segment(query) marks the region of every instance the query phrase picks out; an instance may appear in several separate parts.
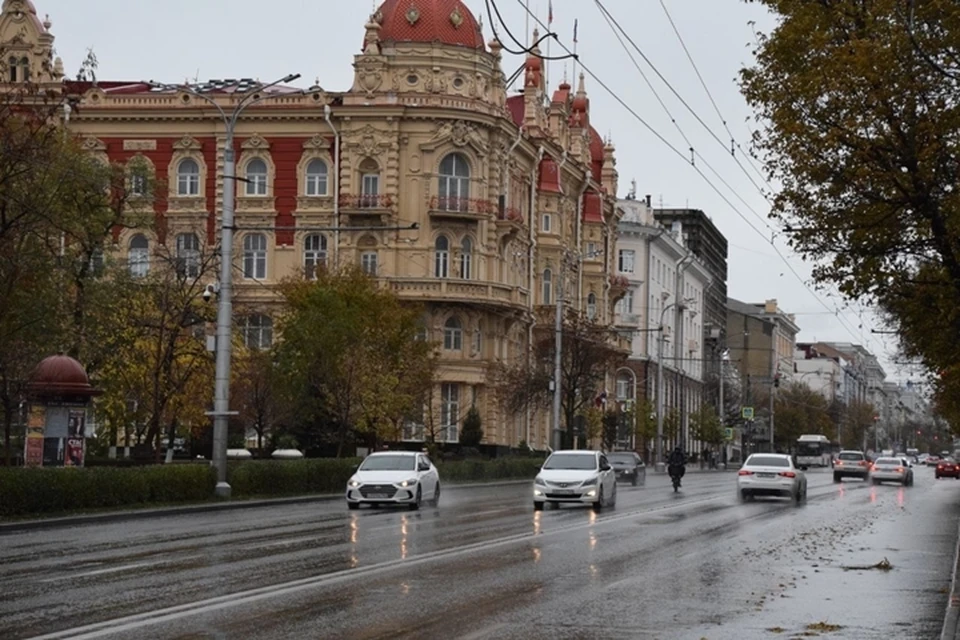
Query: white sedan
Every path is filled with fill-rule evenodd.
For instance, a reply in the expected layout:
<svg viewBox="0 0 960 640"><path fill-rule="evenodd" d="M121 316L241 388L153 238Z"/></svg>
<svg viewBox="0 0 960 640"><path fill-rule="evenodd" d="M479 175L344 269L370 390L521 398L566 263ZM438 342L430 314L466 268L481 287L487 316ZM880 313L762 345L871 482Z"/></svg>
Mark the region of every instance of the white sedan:
<svg viewBox="0 0 960 640"><path fill-rule="evenodd" d="M440 483L437 469L425 453L396 451L394 452L378 452L367 456L347 483L346 494L347 505L351 509L356 509L364 503L374 506L382 504L405 504L412 510L418 510L424 500L435 506L439 503L440 493Z"/></svg>
<svg viewBox="0 0 960 640"><path fill-rule="evenodd" d="M534 482L533 493L535 510L542 510L545 504L559 505L565 503L591 504L598 513L604 506L615 507L617 487L615 472L603 452L588 450L563 450L552 453L544 463Z"/></svg>
<svg viewBox="0 0 960 640"><path fill-rule="evenodd" d="M738 495L743 502L759 495L787 496L798 502L806 498L807 490L807 480L804 472L794 464L794 460L789 454L759 453L750 455L738 473L737 484Z"/></svg>

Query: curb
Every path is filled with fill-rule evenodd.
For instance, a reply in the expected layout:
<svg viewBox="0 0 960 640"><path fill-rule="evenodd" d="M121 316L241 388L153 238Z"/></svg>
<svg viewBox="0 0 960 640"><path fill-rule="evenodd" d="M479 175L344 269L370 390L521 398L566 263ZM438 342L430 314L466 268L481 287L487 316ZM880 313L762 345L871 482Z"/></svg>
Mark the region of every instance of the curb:
<svg viewBox="0 0 960 640"><path fill-rule="evenodd" d="M953 566L951 578L950 595L945 613L944 622L940 636L941 640L957 640L960 636L960 593L958 593L958 587L957 580L960 567L960 526L958 526L958 539Z"/></svg>
<svg viewBox="0 0 960 640"><path fill-rule="evenodd" d="M278 506L343 500L343 493L321 494L268 499L241 500L213 503L110 512L94 514L69 516L5 523L0 522L0 536L8 533L100 523L113 523L164 516L173 516ZM509 480L485 483L444 484L445 492L467 489L506 486L530 483L532 480Z"/></svg>

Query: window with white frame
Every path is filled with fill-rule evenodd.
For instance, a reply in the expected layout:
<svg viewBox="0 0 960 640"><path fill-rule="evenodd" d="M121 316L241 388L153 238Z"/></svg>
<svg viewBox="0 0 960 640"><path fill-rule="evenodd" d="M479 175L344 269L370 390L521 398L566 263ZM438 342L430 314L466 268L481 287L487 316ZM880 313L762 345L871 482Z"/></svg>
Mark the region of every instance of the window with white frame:
<svg viewBox="0 0 960 640"><path fill-rule="evenodd" d="M597 298L595 294L591 292L588 296L587 299L586 311L588 319L592 321L596 318L597 314Z"/></svg>
<svg viewBox="0 0 960 640"><path fill-rule="evenodd" d="M254 158L247 163L245 175L246 181L245 193L249 196L267 196L268 168L266 162L260 158Z"/></svg>
<svg viewBox="0 0 960 640"><path fill-rule="evenodd" d="M200 167L196 160L189 158L184 158L177 166L177 195L182 196L195 196L199 195L200 180Z"/></svg>
<svg viewBox="0 0 960 640"><path fill-rule="evenodd" d="M635 265L635 250L620 249L619 252L619 262L618 266L621 273L634 273Z"/></svg>
<svg viewBox="0 0 960 640"><path fill-rule="evenodd" d="M190 278L194 278L198 277L200 273L201 257L199 239L195 233L182 233L177 235L176 240L176 248L177 272L183 276Z"/></svg>
<svg viewBox="0 0 960 640"><path fill-rule="evenodd" d="M622 371L617 374L616 381L616 400L622 402L632 400L634 395L633 382L633 378L627 371Z"/></svg>
<svg viewBox="0 0 960 640"><path fill-rule="evenodd" d="M461 351L463 342L463 333L462 324L456 316L448 318L444 326L444 349L451 351Z"/></svg>
<svg viewBox="0 0 960 640"><path fill-rule="evenodd" d="M104 252L101 247L96 247L90 252L89 263L89 273L95 277L103 275L105 267L105 261Z"/></svg>
<svg viewBox="0 0 960 640"><path fill-rule="evenodd" d="M359 206L364 207L375 207L379 206L380 200L380 168L376 161L371 158L367 158L359 165L360 173L361 199L360 197Z"/></svg>
<svg viewBox="0 0 960 640"><path fill-rule="evenodd" d="M620 306L620 314L633 315L634 299L633 290L627 290L625 294L618 303Z"/></svg>
<svg viewBox="0 0 960 640"><path fill-rule="evenodd" d="M465 157L458 153L450 153L444 157L440 164L438 190L439 200L438 204L440 209L450 211L467 211L470 194L470 169Z"/></svg>
<svg viewBox="0 0 960 640"><path fill-rule="evenodd" d="M130 196L141 197L147 195L148 187L148 182L144 167L134 167L130 175L129 182Z"/></svg>
<svg viewBox="0 0 960 640"><path fill-rule="evenodd" d="M149 271L150 256L149 242L144 234L136 234L131 238L129 246L128 263L130 272L133 276L140 277L146 276Z"/></svg>
<svg viewBox="0 0 960 640"><path fill-rule="evenodd" d="M263 314L252 314L245 317L242 326L242 335L246 348L262 350L268 348L272 345L273 331L272 317Z"/></svg>
<svg viewBox="0 0 960 640"><path fill-rule="evenodd" d="M542 302L544 305L548 305L552 304L553 290L552 270L548 268L543 271L542 284Z"/></svg>
<svg viewBox="0 0 960 640"><path fill-rule="evenodd" d="M444 235L439 235L435 241L435 266L434 273L436 278L447 278L449 275L449 239Z"/></svg>
<svg viewBox="0 0 960 640"><path fill-rule="evenodd" d="M460 269L459 278L467 280L471 279L472 255L472 242L469 237L465 237L462 241L461 247L460 264Z"/></svg>
<svg viewBox="0 0 960 640"><path fill-rule="evenodd" d="M587 242L586 246L585 254L584 259L594 259L598 257L597 244L594 242Z"/></svg>
<svg viewBox="0 0 960 640"><path fill-rule="evenodd" d="M309 279L315 279L319 270L326 266L327 250L327 239L325 235L319 234L309 234L304 239L304 269L305 277Z"/></svg>
<svg viewBox="0 0 960 640"><path fill-rule="evenodd" d="M552 229L552 215L548 213L541 213L541 230L546 233L550 233Z"/></svg>
<svg viewBox="0 0 960 640"><path fill-rule="evenodd" d="M322 159L313 159L307 165L305 174L305 195L310 196L326 196L328 193L328 166Z"/></svg>
<svg viewBox="0 0 960 640"><path fill-rule="evenodd" d="M245 235L243 242L243 277L247 279L261 280L266 278L267 270L267 240L265 235L257 233Z"/></svg>
<svg viewBox="0 0 960 640"><path fill-rule="evenodd" d="M445 440L448 442L457 442L459 439L459 430L458 430L460 410L460 384L456 383L443 383L441 386L441 427L445 432Z"/></svg>
<svg viewBox="0 0 960 640"><path fill-rule="evenodd" d="M369 275L376 275L378 268L378 255L376 251L366 251L361 254L361 268L363 272Z"/></svg>

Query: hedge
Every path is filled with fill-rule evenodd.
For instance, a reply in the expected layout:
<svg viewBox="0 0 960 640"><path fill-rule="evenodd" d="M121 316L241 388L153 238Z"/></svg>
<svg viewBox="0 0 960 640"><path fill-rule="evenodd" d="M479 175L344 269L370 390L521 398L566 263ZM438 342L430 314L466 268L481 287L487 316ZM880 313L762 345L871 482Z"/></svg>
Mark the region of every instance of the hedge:
<svg viewBox="0 0 960 640"><path fill-rule="evenodd" d="M210 465L176 464L125 468L0 468L0 517L137 506L201 501L211 499L216 483L216 473Z"/></svg>
<svg viewBox="0 0 960 640"><path fill-rule="evenodd" d="M18 516L205 501L212 499L216 482L214 467L204 464L172 464L129 468L117 467L59 468L0 468L0 517ZM361 459L320 459L284 461L266 460L231 462L228 467L228 480L235 498L290 496L342 492ZM515 479L533 479L542 464L541 459L516 457L491 460L474 460L438 462L441 483L476 482Z"/></svg>

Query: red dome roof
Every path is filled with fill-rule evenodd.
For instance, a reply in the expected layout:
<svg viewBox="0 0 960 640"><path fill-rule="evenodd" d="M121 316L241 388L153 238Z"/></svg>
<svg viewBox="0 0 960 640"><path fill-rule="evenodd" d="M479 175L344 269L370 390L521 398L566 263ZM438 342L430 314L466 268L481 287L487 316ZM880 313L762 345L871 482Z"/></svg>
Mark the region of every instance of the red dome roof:
<svg viewBox="0 0 960 640"><path fill-rule="evenodd" d="M37 365L30 377L29 387L32 392L40 394L65 395L93 395L93 390L83 366L76 360L66 355L55 355L46 358Z"/></svg>
<svg viewBox="0 0 960 640"><path fill-rule="evenodd" d="M602 170L604 159L604 144L602 138L595 128L590 126L590 140L589 147L591 158L592 170L594 178L597 182L601 182L602 178Z"/></svg>
<svg viewBox="0 0 960 640"><path fill-rule="evenodd" d="M381 26L379 38L383 42L401 42L438 43L486 50L480 27L474 16L461 0L385 0L375 15Z"/></svg>

